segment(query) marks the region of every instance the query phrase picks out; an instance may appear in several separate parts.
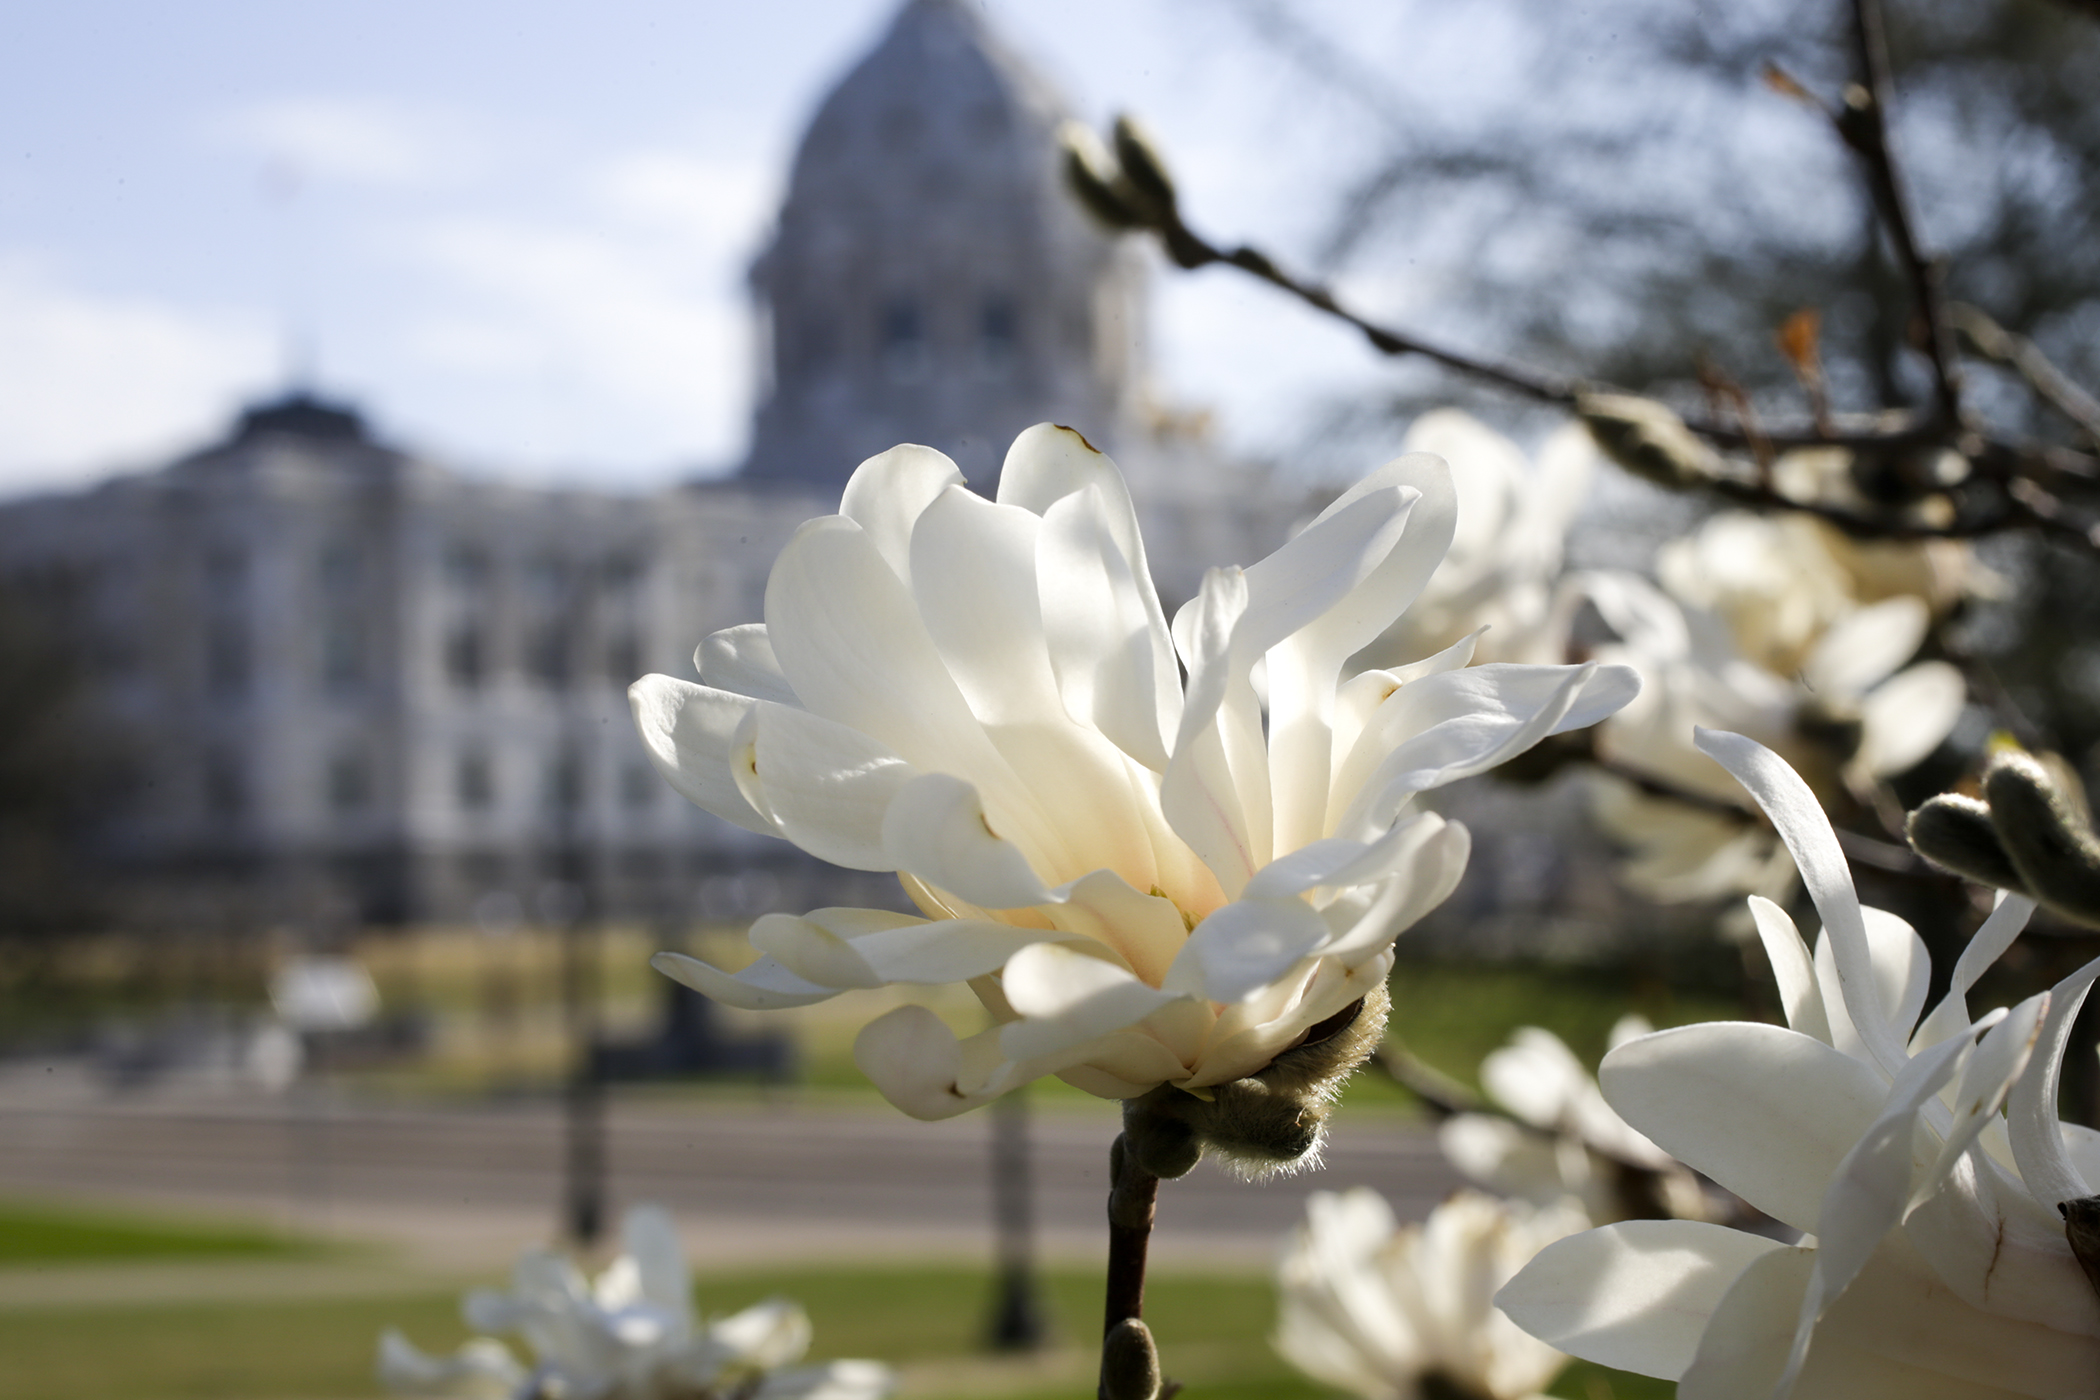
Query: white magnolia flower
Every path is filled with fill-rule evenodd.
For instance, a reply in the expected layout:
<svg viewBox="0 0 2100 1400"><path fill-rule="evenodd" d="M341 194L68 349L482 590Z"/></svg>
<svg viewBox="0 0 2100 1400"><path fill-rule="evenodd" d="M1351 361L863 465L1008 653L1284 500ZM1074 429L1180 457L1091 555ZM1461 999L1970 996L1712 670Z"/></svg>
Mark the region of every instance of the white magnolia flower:
<svg viewBox="0 0 2100 1400"><path fill-rule="evenodd" d="M1695 727L1715 727L1750 736L1782 753L1822 792L1864 794L1875 782L1913 768L1953 730L1967 695L1960 672L1941 660L1905 665L1925 640L1933 610L1925 596L1899 593L1863 602L1861 576L1812 522L1724 513L1662 552L1659 568L1667 593L1630 574L1598 573L1571 578L1566 597L1588 601L1621 640L1594 654L1635 667L1644 679L1641 695L1597 730L1596 752L1619 770L1717 805L1706 811L1601 774L1594 785L1594 809L1601 825L1631 851L1622 878L1650 898L1668 901L1750 892L1781 898L1792 886L1792 872L1780 843L1767 830L1729 815L1744 797L1689 741Z"/></svg>
<svg viewBox="0 0 2100 1400"><path fill-rule="evenodd" d="M799 1006L882 984L968 982L1000 1025L962 1041L926 1008L906 1005L869 1024L856 1043L856 1060L893 1104L924 1119L958 1114L1032 1078L1053 1073L1101 1097L1128 1098L1169 1083L1201 1095L1259 1070L1384 983L1395 935L1449 895L1467 860L1465 829L1412 806L1416 793L1486 770L1554 732L1595 722L1630 699L1636 680L1625 667L1469 666L1468 641L1401 668L1342 678L1345 663L1415 599L1452 538L1455 499L1448 467L1428 454L1399 458L1350 489L1286 546L1250 568L1215 569L1169 628L1150 579L1131 501L1116 467L1075 431L1040 424L1013 444L993 503L971 493L946 456L906 445L863 463L846 487L840 514L807 522L779 556L766 589L766 622L715 634L698 651L702 685L651 675L631 690L638 725L655 762L678 790L716 814L850 868L897 871L924 919L856 908L764 917L749 932L760 959L735 974L678 954L658 954L656 966L715 998L750 1009ZM1252 681L1265 662L1266 710Z"/></svg>
<svg viewBox="0 0 2100 1400"><path fill-rule="evenodd" d="M1371 657L1405 659L1427 655L1479 633L1477 656L1483 661L1544 662L1566 659L1565 625L1555 612L1555 585L1560 574L1566 533L1588 490L1598 455L1589 433L1578 422L1566 425L1542 443L1535 466L1513 442L1458 409L1437 409L1416 418L1403 442L1403 452L1430 452L1453 464L1459 511L1453 544L1415 603L1366 654Z"/></svg>
<svg viewBox="0 0 2100 1400"><path fill-rule="evenodd" d="M1516 1328L1491 1302L1496 1291L1544 1247L1590 1224L1573 1202L1538 1209L1469 1191L1456 1192L1419 1225L1398 1226L1386 1201L1367 1187L1341 1193L1313 1192L1307 1214L1279 1266L1280 1315L1274 1343L1284 1358L1317 1379L1373 1400L1413 1400L1455 1394L1487 1400L1533 1400L1566 1364L1567 1356Z"/></svg>
<svg viewBox="0 0 2100 1400"><path fill-rule="evenodd" d="M509 1293L478 1289L465 1297L463 1312L471 1328L522 1334L537 1361L529 1371L494 1337L475 1337L450 1357L430 1357L391 1328L380 1338L380 1380L396 1393L496 1400L881 1400L894 1386L889 1368L863 1360L794 1368L810 1344L811 1326L800 1305L777 1298L705 1324L693 1316L690 1279L671 1219L658 1207L630 1209L623 1224L623 1253L591 1283L565 1257L548 1250L530 1250L517 1263Z"/></svg>
<svg viewBox="0 0 2100 1400"><path fill-rule="evenodd" d="M1706 1212L1700 1189L1690 1173L1612 1110L1583 1064L1556 1035L1538 1027L1523 1027L1482 1062L1480 1076L1488 1097L1510 1114L1462 1113L1454 1115L1439 1126L1439 1144L1448 1159L1466 1176L1497 1193L1544 1207L1572 1197L1597 1222L1623 1218L1629 1213L1626 1175L1629 1168L1654 1184L1657 1199L1640 1203L1647 1208L1664 1207L1673 1215L1697 1218ZM1607 1043L1614 1048L1653 1031L1646 1019L1628 1014L1612 1027Z"/></svg>
<svg viewBox="0 0 2100 1400"><path fill-rule="evenodd" d="M1683 1400L1927 1396L1951 1400L2100 1395L2100 1302L2071 1254L2056 1207L2100 1182L2100 1134L2058 1122L2054 1105L2064 1043L2100 961L2017 1007L1971 1020L1965 995L2022 929L2032 905L2008 896L1959 958L1947 996L1921 1021L1930 969L1920 940L1899 918L1860 906L1835 836L1809 788L1775 754L1739 736L1706 732L1699 742L1752 792L1788 843L1825 928L1813 954L1778 906L1753 898L1752 909L1780 988L1790 1028L1739 1022L1686 1026L1629 1042L1604 1060L1602 1092L1632 1127L1778 1221L1805 1233L1799 1246L1692 1221L1635 1221L1605 1227L1550 1247L1498 1296L1499 1305L1536 1336L1599 1363L1676 1379Z"/></svg>

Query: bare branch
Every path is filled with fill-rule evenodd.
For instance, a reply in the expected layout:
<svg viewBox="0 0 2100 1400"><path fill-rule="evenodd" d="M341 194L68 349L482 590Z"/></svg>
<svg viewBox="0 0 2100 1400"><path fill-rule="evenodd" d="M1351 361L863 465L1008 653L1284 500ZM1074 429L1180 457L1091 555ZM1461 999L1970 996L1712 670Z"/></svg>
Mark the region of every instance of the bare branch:
<svg viewBox="0 0 2100 1400"><path fill-rule="evenodd" d="M1979 308L1965 303L1952 303L1945 309L1952 327L1983 357L2016 370L2041 399L2081 429L2093 443L2100 446L2100 403L2061 372L2029 338L2008 331Z"/></svg>
<svg viewBox="0 0 2100 1400"><path fill-rule="evenodd" d="M1921 250L1903 178L1888 144L1885 114L1890 103L1891 87L1881 0L1853 0L1853 39L1856 76L1833 119L1840 138L1859 156L1872 198L1909 282L1916 311L1924 327L1924 349L1933 369L1936 412L1950 425L1962 422L1959 369L1943 304L1943 267Z"/></svg>

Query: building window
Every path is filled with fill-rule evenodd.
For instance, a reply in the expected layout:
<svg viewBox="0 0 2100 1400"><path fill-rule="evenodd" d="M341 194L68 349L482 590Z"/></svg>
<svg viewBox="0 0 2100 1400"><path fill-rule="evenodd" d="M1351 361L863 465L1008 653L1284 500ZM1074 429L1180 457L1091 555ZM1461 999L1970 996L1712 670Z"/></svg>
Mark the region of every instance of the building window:
<svg viewBox="0 0 2100 1400"><path fill-rule="evenodd" d="M480 688L485 681L487 665L486 649L483 632L477 624L465 623L456 627L446 638L444 653L445 673L450 684L457 689L472 691Z"/></svg>
<svg viewBox="0 0 2100 1400"><path fill-rule="evenodd" d="M999 372L1008 369L1017 357L1019 339L1017 310L1012 299L1002 294L986 297L980 308L978 328L977 352L980 366L988 371Z"/></svg>
<svg viewBox="0 0 2100 1400"><path fill-rule="evenodd" d="M341 694L355 691L364 681L364 629L356 616L332 604L321 623L321 668L323 685L330 693Z"/></svg>
<svg viewBox="0 0 2100 1400"><path fill-rule="evenodd" d="M549 623L541 627L532 635L527 650L527 669L536 682L549 689L566 688L570 678L570 652L568 630L561 625Z"/></svg>
<svg viewBox="0 0 2100 1400"><path fill-rule="evenodd" d="M219 618L209 624L206 635L205 675L207 690L215 697L228 698L243 694L248 687L250 676L250 654L247 629L237 618Z"/></svg>
<svg viewBox="0 0 2100 1400"><path fill-rule="evenodd" d="M621 777L621 796L624 806L631 810L645 810L653 806L663 785L663 781L649 764L641 762L628 763L623 769Z"/></svg>
<svg viewBox="0 0 2100 1400"><path fill-rule="evenodd" d="M329 763L326 781L328 802L331 810L340 815L347 815L362 811L371 801L371 784L368 764L361 753L345 752L335 756Z"/></svg>
<svg viewBox="0 0 2100 1400"><path fill-rule="evenodd" d="M526 571L526 583L531 594L543 604L557 604L567 600L572 580L570 568L566 561L554 556L541 556L531 562Z"/></svg>
<svg viewBox="0 0 2100 1400"><path fill-rule="evenodd" d="M495 799L494 777L488 754L478 751L469 751L459 756L455 774L455 785L458 804L464 811L485 811L492 807Z"/></svg>
<svg viewBox="0 0 2100 1400"><path fill-rule="evenodd" d="M631 635L623 635L614 638L607 644L606 659L608 677L614 684L623 688L633 683L642 674L641 649L638 639Z"/></svg>
<svg viewBox="0 0 2100 1400"><path fill-rule="evenodd" d="M203 792L206 811L213 820L223 823L237 823L247 812L247 792L243 774L237 761L230 754L213 754L206 759L203 771Z"/></svg>
<svg viewBox="0 0 2100 1400"><path fill-rule="evenodd" d="M923 314L917 302L904 298L892 299L883 309L879 326L882 362L886 371L894 380L913 380L922 377L930 365L930 354Z"/></svg>
<svg viewBox="0 0 2100 1400"><path fill-rule="evenodd" d="M455 543L447 552L444 564L446 580L451 587L463 593L479 593L487 587L491 571L488 555L476 546Z"/></svg>
<svg viewBox="0 0 2100 1400"><path fill-rule="evenodd" d="M584 806L584 774L581 756L571 751L558 754L550 761L546 775L545 794L547 806L553 811L572 814Z"/></svg>

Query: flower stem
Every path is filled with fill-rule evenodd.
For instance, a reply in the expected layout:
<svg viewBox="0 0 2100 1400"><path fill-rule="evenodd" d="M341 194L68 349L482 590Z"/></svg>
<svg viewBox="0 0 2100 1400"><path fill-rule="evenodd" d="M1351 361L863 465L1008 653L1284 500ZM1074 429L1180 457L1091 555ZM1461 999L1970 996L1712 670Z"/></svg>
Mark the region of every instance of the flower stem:
<svg viewBox="0 0 2100 1400"><path fill-rule="evenodd" d="M1149 1240L1154 1218L1159 1176L1144 1169L1124 1133L1118 1135L1111 1147L1111 1186L1108 1205L1110 1238L1103 1342L1097 1400L1171 1400L1182 1387L1161 1374L1156 1346L1142 1318L1143 1290Z"/></svg>
<svg viewBox="0 0 2100 1400"><path fill-rule="evenodd" d="M1104 1336L1126 1319L1141 1319L1149 1237L1153 1226L1159 1178L1141 1169L1120 1132L1111 1147L1111 1180L1108 1204L1109 1228L1109 1255L1107 1267Z"/></svg>

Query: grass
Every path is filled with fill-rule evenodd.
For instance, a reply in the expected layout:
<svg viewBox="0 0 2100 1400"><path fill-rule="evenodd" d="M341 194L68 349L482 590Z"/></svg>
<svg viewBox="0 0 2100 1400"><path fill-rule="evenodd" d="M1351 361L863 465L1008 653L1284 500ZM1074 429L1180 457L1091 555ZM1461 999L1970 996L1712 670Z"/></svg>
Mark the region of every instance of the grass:
<svg viewBox="0 0 2100 1400"><path fill-rule="evenodd" d="M1711 991L1690 991L1608 970L1505 963L1498 964L1402 962L1392 977L1391 1033L1415 1055L1465 1083L1477 1085L1478 1063L1520 1026L1539 1026L1559 1035L1584 1062L1593 1067L1605 1052L1611 1025L1630 1011L1646 1016L1658 1029L1699 1021L1743 1018L1741 1002Z"/></svg>
<svg viewBox="0 0 2100 1400"><path fill-rule="evenodd" d="M318 1302L100 1307L0 1315L0 1398L20 1400L345 1400L377 1395L371 1363L379 1330L397 1325L426 1350L448 1349L465 1338L454 1294ZM709 1315L731 1311L776 1293L799 1299L813 1316L816 1357L872 1356L900 1367L903 1394L1012 1400L1083 1400L1093 1394L1089 1349L1101 1305L1099 1276L1059 1270L1046 1277L1046 1302L1060 1346L1045 1358L995 1359L977 1350L991 1297L985 1276L963 1268L912 1267L748 1272L703 1278L696 1288L698 1304ZM1320 1400L1332 1393L1294 1373L1267 1345L1275 1305L1268 1281L1259 1276L1165 1274L1152 1281L1146 1306L1172 1374L1186 1382L1189 1400ZM1564 1374L1551 1393L1575 1400L1663 1400L1674 1387L1579 1364Z"/></svg>
<svg viewBox="0 0 2100 1400"><path fill-rule="evenodd" d="M38 1202L0 1200L0 1266L65 1263L131 1262L182 1259L313 1258L328 1253L327 1245L289 1238L259 1227L236 1223L198 1222L69 1207Z"/></svg>

